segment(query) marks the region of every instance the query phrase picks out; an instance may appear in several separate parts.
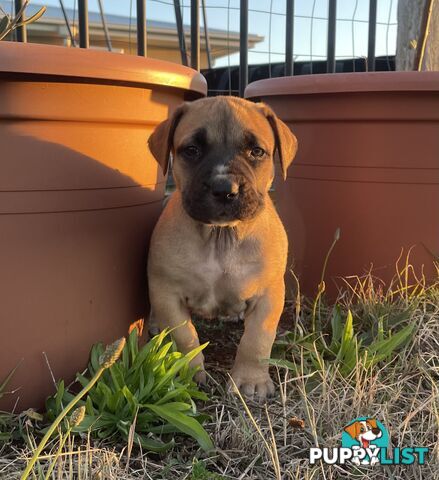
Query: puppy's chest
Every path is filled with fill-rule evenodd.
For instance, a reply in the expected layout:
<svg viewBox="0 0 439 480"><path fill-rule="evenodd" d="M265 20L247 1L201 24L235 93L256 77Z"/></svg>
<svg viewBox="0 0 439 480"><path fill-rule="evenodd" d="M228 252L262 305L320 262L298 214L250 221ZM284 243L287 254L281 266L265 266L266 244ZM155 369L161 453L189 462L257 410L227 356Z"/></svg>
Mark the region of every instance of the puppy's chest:
<svg viewBox="0 0 439 480"><path fill-rule="evenodd" d="M218 252L213 248L200 257L199 261L193 263L190 278L188 278L187 287L185 296L187 305L191 312L203 317L215 317L219 316L234 317L244 313L252 292L248 288L261 269L261 263L257 257L248 253L239 248L233 248L225 252Z"/></svg>

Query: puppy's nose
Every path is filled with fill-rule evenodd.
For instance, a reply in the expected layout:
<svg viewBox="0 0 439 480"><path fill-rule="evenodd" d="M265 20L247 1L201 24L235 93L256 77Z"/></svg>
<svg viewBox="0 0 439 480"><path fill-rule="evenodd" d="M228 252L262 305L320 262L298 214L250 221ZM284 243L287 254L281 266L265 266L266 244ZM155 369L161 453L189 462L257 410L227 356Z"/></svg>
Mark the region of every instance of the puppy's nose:
<svg viewBox="0 0 439 480"><path fill-rule="evenodd" d="M218 200L223 201L232 201L238 196L239 192L239 185L231 179L222 177L223 178L213 179L211 186L211 192L214 197Z"/></svg>
<svg viewBox="0 0 439 480"><path fill-rule="evenodd" d="M378 428L372 428L372 433L375 435L379 435L381 432L382 431Z"/></svg>

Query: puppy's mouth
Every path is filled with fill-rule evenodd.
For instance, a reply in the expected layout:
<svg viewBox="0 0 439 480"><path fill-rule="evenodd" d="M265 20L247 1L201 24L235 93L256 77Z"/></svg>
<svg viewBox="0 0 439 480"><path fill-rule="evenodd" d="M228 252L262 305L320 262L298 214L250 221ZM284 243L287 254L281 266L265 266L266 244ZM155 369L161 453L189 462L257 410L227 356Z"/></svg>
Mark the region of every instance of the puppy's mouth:
<svg viewBox="0 0 439 480"><path fill-rule="evenodd" d="M207 222L202 222L213 227L233 227L240 223L241 219L237 218L231 218L228 212L224 209L223 210L223 211L218 212L218 214Z"/></svg>
<svg viewBox="0 0 439 480"><path fill-rule="evenodd" d="M211 213L211 215L207 212L201 211L197 209L189 208L185 207L186 213L193 219L208 226L215 227L234 227L244 220L246 220L246 218L243 219L232 216L226 211Z"/></svg>
<svg viewBox="0 0 439 480"><path fill-rule="evenodd" d="M256 217L263 208L265 203L263 195L251 188L247 189L240 195L239 199L230 202L224 201L219 201L201 189L189 189L183 192L183 205L185 210L190 217L197 221L207 225L231 227L235 226L242 222L250 220Z"/></svg>
<svg viewBox="0 0 439 480"><path fill-rule="evenodd" d="M208 222L202 222L209 226L216 227L233 227L237 226L240 222L240 220L220 221L222 220L212 220Z"/></svg>

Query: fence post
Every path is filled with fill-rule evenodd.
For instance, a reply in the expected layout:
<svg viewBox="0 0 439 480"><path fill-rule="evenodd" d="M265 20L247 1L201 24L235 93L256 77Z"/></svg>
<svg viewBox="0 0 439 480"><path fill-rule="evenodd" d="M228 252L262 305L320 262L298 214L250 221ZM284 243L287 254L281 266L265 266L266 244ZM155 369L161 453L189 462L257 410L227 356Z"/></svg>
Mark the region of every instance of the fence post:
<svg viewBox="0 0 439 480"><path fill-rule="evenodd" d="M375 71L375 53L376 31L377 5L377 0L370 0L369 7L369 15L368 38L368 50L367 67L367 71Z"/></svg>
<svg viewBox="0 0 439 480"><path fill-rule="evenodd" d="M71 46L76 47L76 42L70 26L66 10L64 4L63 0L59 0L60 6L64 20L67 30L71 42Z"/></svg>
<svg viewBox="0 0 439 480"><path fill-rule="evenodd" d="M334 73L336 68L335 54L336 26L336 20L337 0L329 0L328 19L328 27L327 50L327 73Z"/></svg>
<svg viewBox="0 0 439 480"><path fill-rule="evenodd" d="M26 27L24 24L23 26L19 26L16 30L16 38L17 42L27 42L27 32ZM15 0L15 14L18 15L23 6L23 0ZM24 19L24 15L23 13L23 17Z"/></svg>
<svg viewBox="0 0 439 480"><path fill-rule="evenodd" d="M109 31L106 22L104 10L102 0L98 0L98 4L103 28L106 42L108 50L112 52L112 46Z"/></svg>
<svg viewBox="0 0 439 480"><path fill-rule="evenodd" d="M138 56L146 56L146 0L137 0L137 12L136 10L137 18L137 52Z"/></svg>
<svg viewBox="0 0 439 480"><path fill-rule="evenodd" d="M239 78L239 96L242 97L244 96L244 91L247 85L248 81L248 0L240 0L240 55Z"/></svg>
<svg viewBox="0 0 439 480"><path fill-rule="evenodd" d="M286 0L286 26L285 49L285 76L289 76L293 75L294 71L293 59L293 55L294 47L293 49L294 39L294 0Z"/></svg>
<svg viewBox="0 0 439 480"><path fill-rule="evenodd" d="M79 31L79 44L80 48L89 48L89 35L88 12L88 0L78 0L78 9Z"/></svg>
<svg viewBox="0 0 439 480"><path fill-rule="evenodd" d="M179 42L179 46L181 57L181 61L184 66L188 66L188 62L186 46L185 35L183 24L180 4L180 0L174 0L174 7L178 37Z"/></svg>
<svg viewBox="0 0 439 480"><path fill-rule="evenodd" d="M200 71L200 22L199 9L200 5L199 0L191 0L191 67L196 70Z"/></svg>
<svg viewBox="0 0 439 480"><path fill-rule="evenodd" d="M204 31L205 43L207 59L208 67L210 70L212 67L212 63L210 45L209 32L208 34L207 16L205 0L202 0L203 23Z"/></svg>

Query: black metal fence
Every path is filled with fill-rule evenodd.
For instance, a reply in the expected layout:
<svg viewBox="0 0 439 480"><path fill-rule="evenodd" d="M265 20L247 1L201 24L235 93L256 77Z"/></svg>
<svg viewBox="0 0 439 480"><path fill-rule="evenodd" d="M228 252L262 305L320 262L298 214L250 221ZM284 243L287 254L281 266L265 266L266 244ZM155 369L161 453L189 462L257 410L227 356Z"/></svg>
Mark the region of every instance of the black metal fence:
<svg viewBox="0 0 439 480"><path fill-rule="evenodd" d="M294 36L295 0L285 0L285 37L284 62L270 63L267 73L265 65L249 66L249 0L239 0L239 67L212 68L211 50L207 23L206 0L190 0L190 5L182 5L180 0L163 0L159 2L174 7L176 31L182 63L200 71L200 45L203 40L207 55L208 69L202 70L208 80L211 93L214 94L218 92L243 95L245 88L250 80L272 76L293 75L307 73L334 73L338 71L350 71L350 64L354 71L394 70L393 58L375 58L377 15L377 0L369 0L367 56L359 59L341 60L336 58L337 0L328 0L326 60L314 61L295 61ZM137 55L147 56L146 0L135 0L137 32ZM77 0L79 41L79 48L89 48L88 0ZM190 9L190 62L188 57L182 11L182 7ZM111 50L111 41L105 18L102 0L98 0L103 29L109 50ZM63 0L59 0L72 46L77 46L66 12ZM26 42L26 25L17 30L16 41ZM15 11L20 10L24 0L15 0ZM200 13L203 19L203 38L200 40ZM210 8L222 8L217 6Z"/></svg>

